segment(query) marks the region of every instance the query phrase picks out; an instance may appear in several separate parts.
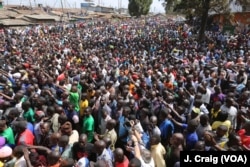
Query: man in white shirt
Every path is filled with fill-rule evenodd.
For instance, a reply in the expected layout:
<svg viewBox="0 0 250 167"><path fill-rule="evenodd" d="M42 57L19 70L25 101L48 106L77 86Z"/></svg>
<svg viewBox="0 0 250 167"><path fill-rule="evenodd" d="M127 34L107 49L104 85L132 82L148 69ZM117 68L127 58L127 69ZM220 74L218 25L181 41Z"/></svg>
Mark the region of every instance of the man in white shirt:
<svg viewBox="0 0 250 167"><path fill-rule="evenodd" d="M199 94L200 92L201 94L201 99L202 103L207 104L211 103L210 102L211 91L207 88L205 83L204 83L202 84L198 87Z"/></svg>
<svg viewBox="0 0 250 167"><path fill-rule="evenodd" d="M229 114L228 116L228 120L231 121L231 125L233 126L233 129L236 129L237 121L237 111L236 107L233 106L233 104L234 100L231 98L227 98L225 102L226 103L222 105L220 109L221 111L225 111Z"/></svg>
<svg viewBox="0 0 250 167"><path fill-rule="evenodd" d="M26 161L23 155L23 147L25 146L19 145L15 147L13 153L13 154L16 158L17 159L14 165L14 167L27 167Z"/></svg>

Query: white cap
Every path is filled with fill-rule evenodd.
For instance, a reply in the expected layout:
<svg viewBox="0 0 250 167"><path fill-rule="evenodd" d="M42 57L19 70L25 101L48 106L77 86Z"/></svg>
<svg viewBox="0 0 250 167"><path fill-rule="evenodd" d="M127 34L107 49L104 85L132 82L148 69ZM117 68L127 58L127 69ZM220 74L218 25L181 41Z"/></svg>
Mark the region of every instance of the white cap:
<svg viewBox="0 0 250 167"><path fill-rule="evenodd" d="M18 78L17 79L21 78L21 73L16 73L12 74L13 79L14 78Z"/></svg>
<svg viewBox="0 0 250 167"><path fill-rule="evenodd" d="M89 160L87 158L83 157L84 158L79 159L77 163L76 162L76 167L89 167Z"/></svg>

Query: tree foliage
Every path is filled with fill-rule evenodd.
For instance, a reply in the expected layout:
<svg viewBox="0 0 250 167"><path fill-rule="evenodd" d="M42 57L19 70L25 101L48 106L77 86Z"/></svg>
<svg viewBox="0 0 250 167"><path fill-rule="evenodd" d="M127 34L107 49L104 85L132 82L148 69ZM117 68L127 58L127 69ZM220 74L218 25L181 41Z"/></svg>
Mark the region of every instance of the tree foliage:
<svg viewBox="0 0 250 167"><path fill-rule="evenodd" d="M204 10L208 10L209 13L226 13L230 12L229 5L229 1L231 0L182 0L180 3L175 6L175 11L180 11L184 13L185 14L194 16L198 17L201 16ZM203 4L208 4L208 6L206 5Z"/></svg>
<svg viewBox="0 0 250 167"><path fill-rule="evenodd" d="M164 4L163 2L163 6L165 9L166 13L171 12L171 8L173 8L178 4L180 0L162 0L166 2Z"/></svg>
<svg viewBox="0 0 250 167"><path fill-rule="evenodd" d="M250 6L250 0L238 0L237 3L240 3L238 4L242 5L243 9L243 11L246 11L248 9L245 7ZM231 1L232 1L233 0L231 0Z"/></svg>
<svg viewBox="0 0 250 167"><path fill-rule="evenodd" d="M195 18L193 17L200 18L201 20L201 22L199 34L199 39L201 42L204 38L205 29L206 27L209 13L213 14L224 13L230 13L230 7L229 9L230 0L181 0L179 4L178 2L175 7L174 11L178 11L184 13L189 18ZM167 3L167 5L171 5L167 2L169 1L172 2L175 0L165 0ZM250 1L248 0L242 0L245 1Z"/></svg>
<svg viewBox="0 0 250 167"><path fill-rule="evenodd" d="M250 5L250 0L163 0L165 1L164 6L166 10L170 8L168 7L174 4L174 11L176 12L180 12L184 14L186 14L187 18L193 18L195 17L201 20L199 35L199 39L201 42L204 38L204 34L207 23L209 13L210 14L221 14L221 13L225 14L229 17L231 17L230 4L232 3L236 3L242 6L244 12Z"/></svg>
<svg viewBox="0 0 250 167"><path fill-rule="evenodd" d="M148 14L150 10L150 7L152 3L152 0L129 0L128 8L129 12L130 15L133 16L139 17L139 16Z"/></svg>

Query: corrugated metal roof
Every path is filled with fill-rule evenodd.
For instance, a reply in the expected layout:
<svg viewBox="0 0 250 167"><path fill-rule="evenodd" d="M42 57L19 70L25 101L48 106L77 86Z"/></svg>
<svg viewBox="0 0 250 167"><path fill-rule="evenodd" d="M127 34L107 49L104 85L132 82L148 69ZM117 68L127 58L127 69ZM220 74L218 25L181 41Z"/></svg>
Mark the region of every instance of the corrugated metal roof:
<svg viewBox="0 0 250 167"><path fill-rule="evenodd" d="M49 13L59 16L63 15L63 12L59 11L52 11Z"/></svg>
<svg viewBox="0 0 250 167"><path fill-rule="evenodd" d="M54 22L62 21L67 21L71 18L73 18L77 20L82 19L103 18L108 18L106 19L113 18L123 18L128 16L122 16L117 14L109 13L94 12L86 11L82 9L72 9L74 8L69 9L63 8L65 9L59 8L51 8L48 13L43 10L43 8L33 8L18 6L4 6L4 8L0 10L0 22L1 25L11 26L12 24L13 26L20 25L28 25L32 23L43 22L41 21L47 22L45 21ZM68 16L66 14L69 12L70 14L70 18L66 17ZM83 13L88 13L88 15L83 17ZM60 17L63 15L63 18Z"/></svg>
<svg viewBox="0 0 250 167"><path fill-rule="evenodd" d="M24 18L25 15L21 14L17 15L15 18L17 19Z"/></svg>
<svg viewBox="0 0 250 167"><path fill-rule="evenodd" d="M60 8L52 8L52 11L62 12L66 13L67 12L74 13L78 13L85 12L85 10L80 8L62 8L64 9Z"/></svg>
<svg viewBox="0 0 250 167"><path fill-rule="evenodd" d="M60 17L56 16L46 15L26 15L24 16L32 19L41 20L49 20L60 21Z"/></svg>
<svg viewBox="0 0 250 167"><path fill-rule="evenodd" d="M71 18L80 19L92 19L94 17L90 16L71 16Z"/></svg>
<svg viewBox="0 0 250 167"><path fill-rule="evenodd" d="M16 15L17 15L17 13L13 11L10 11L6 9L1 9L0 12L0 19L4 19L8 18L13 17Z"/></svg>
<svg viewBox="0 0 250 167"><path fill-rule="evenodd" d="M0 25L9 26L22 26L31 25L32 23L19 19L3 19L5 20L0 20Z"/></svg>
<svg viewBox="0 0 250 167"><path fill-rule="evenodd" d="M20 9L10 8L7 10L15 12L19 14L27 14L25 15L32 14L46 14L46 12L42 10L38 9L34 9L28 10Z"/></svg>
<svg viewBox="0 0 250 167"><path fill-rule="evenodd" d="M8 19L10 17L6 16L8 15L0 14L0 20L3 19Z"/></svg>

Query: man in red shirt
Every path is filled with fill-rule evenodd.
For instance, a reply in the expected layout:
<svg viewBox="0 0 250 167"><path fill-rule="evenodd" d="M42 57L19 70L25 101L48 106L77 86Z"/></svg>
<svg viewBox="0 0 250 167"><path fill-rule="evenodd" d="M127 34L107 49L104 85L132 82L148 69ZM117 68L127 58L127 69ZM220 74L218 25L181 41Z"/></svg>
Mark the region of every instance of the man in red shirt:
<svg viewBox="0 0 250 167"><path fill-rule="evenodd" d="M128 159L124 154L123 150L120 148L116 148L114 151L115 166L116 167L127 167L129 163L129 160Z"/></svg>
<svg viewBox="0 0 250 167"><path fill-rule="evenodd" d="M242 129L238 131L238 135L239 135L241 139L242 145L246 150L250 150L250 122L246 122Z"/></svg>
<svg viewBox="0 0 250 167"><path fill-rule="evenodd" d="M16 141L17 145L33 145L34 143L34 136L32 132L26 128L27 123L25 122L27 121L18 121L14 124L17 134L17 136Z"/></svg>

